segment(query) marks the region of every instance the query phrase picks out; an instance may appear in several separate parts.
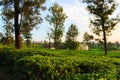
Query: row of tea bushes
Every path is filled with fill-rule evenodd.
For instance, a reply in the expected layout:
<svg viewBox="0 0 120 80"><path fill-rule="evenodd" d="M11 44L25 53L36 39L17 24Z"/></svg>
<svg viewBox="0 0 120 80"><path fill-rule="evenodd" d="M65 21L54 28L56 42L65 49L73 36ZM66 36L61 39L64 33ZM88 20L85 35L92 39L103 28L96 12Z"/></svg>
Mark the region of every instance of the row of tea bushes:
<svg viewBox="0 0 120 80"><path fill-rule="evenodd" d="M16 64L15 71L16 73L15 78L19 79L19 80L23 79L22 80L28 79L29 80L84 80L92 80L107 79L116 80L118 74L116 66L111 62L113 62L112 59L110 59L106 57L99 57L92 59L94 58L87 58L87 59L79 57L74 57L76 56L70 57L52 57L46 56L34 55L36 56L25 57L18 60Z"/></svg>
<svg viewBox="0 0 120 80"><path fill-rule="evenodd" d="M13 80L97 80L104 79L113 80L117 80L117 78L120 78L120 58L106 56L98 55L81 54L67 53L54 52L46 50L8 50L1 50L0 53L0 66L11 66L11 70L13 74ZM62 52L64 52L63 50Z"/></svg>
<svg viewBox="0 0 120 80"><path fill-rule="evenodd" d="M57 56L55 57L59 56L61 56L54 53L51 53L47 51L43 50L0 50L0 66L1 64L4 65L8 66L6 65L10 66L14 65L14 64L17 60L26 56L40 55L45 56L50 56L48 57L53 56Z"/></svg>

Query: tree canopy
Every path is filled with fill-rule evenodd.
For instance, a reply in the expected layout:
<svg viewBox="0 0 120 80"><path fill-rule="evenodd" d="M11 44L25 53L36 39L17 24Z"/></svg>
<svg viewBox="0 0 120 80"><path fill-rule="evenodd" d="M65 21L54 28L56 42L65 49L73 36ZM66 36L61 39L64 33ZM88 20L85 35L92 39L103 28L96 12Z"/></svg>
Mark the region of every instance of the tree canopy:
<svg viewBox="0 0 120 80"><path fill-rule="evenodd" d="M100 37L102 33L104 44L104 49L106 55L107 53L107 40L106 36L110 34L109 33L113 30L114 30L115 27L118 22L118 18L111 18L111 16L115 10L117 6L117 5L114 0L83 0L83 2L87 3L87 9L89 12L89 13L94 15L94 17L91 21L91 28L95 34L99 35Z"/></svg>
<svg viewBox="0 0 120 80"><path fill-rule="evenodd" d="M64 27L63 28L65 20L67 17L65 13L63 13L63 8L56 3L51 7L49 8L50 14L49 13L46 19L51 25L52 26L51 30L52 34L51 32L52 36L52 39L53 37L55 49L57 49L59 45L58 45L61 40L62 35L63 37Z"/></svg>
<svg viewBox="0 0 120 80"><path fill-rule="evenodd" d="M76 25L75 24L71 24L66 34L67 34L66 37L66 42L69 48L72 49L76 49L77 47L76 39L79 33Z"/></svg>
<svg viewBox="0 0 120 80"><path fill-rule="evenodd" d="M46 8L42 5L44 4L46 0L1 0L0 3L1 6L3 6L3 10L9 9L12 10L10 14L12 14L12 16L11 15L7 15L12 17L13 17L14 23L15 39L15 47L18 49L20 49L20 36L22 32L22 31L28 33L30 33L28 32L34 28L32 27L34 27L43 20L41 18L39 15L40 15L40 10L44 10Z"/></svg>

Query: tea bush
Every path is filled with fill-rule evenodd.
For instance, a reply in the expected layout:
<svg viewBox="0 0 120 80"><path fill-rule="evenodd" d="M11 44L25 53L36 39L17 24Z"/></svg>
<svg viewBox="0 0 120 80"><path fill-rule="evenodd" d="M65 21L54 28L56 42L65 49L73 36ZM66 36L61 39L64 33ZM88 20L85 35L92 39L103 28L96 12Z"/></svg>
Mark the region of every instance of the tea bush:
<svg viewBox="0 0 120 80"><path fill-rule="evenodd" d="M76 80L76 78L81 79L91 80L94 79L94 80L99 79L105 78L106 79L115 79L117 74L116 69L117 69L115 65L112 64L111 59L103 60L103 59L107 57L100 57L93 59L88 58L88 59L76 57L54 57L44 56L36 55L34 56L21 58L21 59L17 61L16 66L16 70L15 70L18 74L15 76L18 80L17 76L20 75L22 76L19 76L19 80L23 80L27 79L32 80L34 79L39 80L71 80Z"/></svg>
<svg viewBox="0 0 120 80"><path fill-rule="evenodd" d="M98 80L102 79L111 80L116 80L120 78L120 60L119 53L116 54L110 53L110 55L106 56L103 55L98 52L100 54L97 54L97 51L75 51L57 50L59 51L52 50L48 50L40 49L42 50L29 49L17 50L11 49L9 50L0 50L0 66L11 66L11 68L13 80Z"/></svg>

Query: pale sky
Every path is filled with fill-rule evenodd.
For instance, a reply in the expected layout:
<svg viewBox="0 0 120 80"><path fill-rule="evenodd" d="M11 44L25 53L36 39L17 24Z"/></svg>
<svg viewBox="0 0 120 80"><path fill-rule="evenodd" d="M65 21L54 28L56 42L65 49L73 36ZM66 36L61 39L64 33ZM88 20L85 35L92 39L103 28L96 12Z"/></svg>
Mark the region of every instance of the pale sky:
<svg viewBox="0 0 120 80"><path fill-rule="evenodd" d="M89 29L89 24L90 24L89 20L91 17L91 16L86 9L86 7L84 3L80 3L83 1L81 0L46 0L45 6L48 8L50 7L56 2L61 6L63 7L64 11L64 12L68 17L65 22L64 24L65 30L64 35L62 39L63 41L65 40L66 32L67 31L69 26L73 23L77 25L79 31L79 35L77 39L77 40L81 42L83 39L83 35L86 31L92 34L92 32L90 28ZM35 28L32 32L33 36L32 34L32 39L33 41L37 41L41 42L39 41L49 40L45 37L47 37L47 33L49 29L48 29L50 26L48 22L44 19L44 20L42 24L38 25L39 27L40 28L36 30ZM119 27L118 27L113 31L111 36L108 38L108 42L109 41L113 42L118 41L120 42L120 36L119 38L120 33L120 25L118 25ZM40 15L44 18L45 18L48 13L49 13L47 9L46 11L42 12L42 15ZM119 5L114 14L118 14L119 13L120 15L120 5ZM116 0L116 2L120 4L120 0Z"/></svg>
<svg viewBox="0 0 120 80"><path fill-rule="evenodd" d="M92 34L92 32L90 28L89 29L89 24L90 24L89 20L91 17L91 16L86 9L86 7L84 3L80 3L83 1L81 0L47 0L46 4L45 4L47 7L48 8L54 4L56 2L61 6L63 7L64 11L64 12L68 17L65 22L64 24L65 30L64 35L62 39L64 42L65 38L66 32L68 29L68 28L72 22L73 23L76 24L78 27L79 32L79 36L78 36L77 40L81 42L83 39L83 35L86 31ZM50 26L44 19L44 24L43 22L40 26L39 24L40 28L38 30L34 30L32 31L33 35L33 40L36 41L38 41L49 40L45 37L47 37L48 26L49 28ZM112 34L113 35L109 36L108 41L109 41L113 42L118 41L120 42L120 36L119 38L120 31L120 25L118 25L119 27L117 27L113 32L112 30ZM119 13L120 15L120 5L119 5L114 14L118 14ZM48 15L48 11L44 11L46 12L43 12L44 18L46 15L47 13ZM120 3L120 0L116 0L117 3Z"/></svg>

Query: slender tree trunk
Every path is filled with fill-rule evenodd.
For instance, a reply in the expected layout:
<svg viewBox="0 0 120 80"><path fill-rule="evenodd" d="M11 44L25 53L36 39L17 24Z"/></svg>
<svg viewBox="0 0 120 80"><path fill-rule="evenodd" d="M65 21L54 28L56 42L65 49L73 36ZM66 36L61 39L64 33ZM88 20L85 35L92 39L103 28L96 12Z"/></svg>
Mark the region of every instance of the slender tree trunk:
<svg viewBox="0 0 120 80"><path fill-rule="evenodd" d="M57 50L57 30L56 32L57 28L57 24L55 27L55 41L54 42L55 50Z"/></svg>
<svg viewBox="0 0 120 80"><path fill-rule="evenodd" d="M104 46L104 50L106 56L107 54L107 42L106 38L105 25L104 24L105 22L103 17L101 17L102 23L103 34Z"/></svg>
<svg viewBox="0 0 120 80"><path fill-rule="evenodd" d="M106 56L107 54L107 45L106 34L105 30L103 30L104 42L104 49Z"/></svg>
<svg viewBox="0 0 120 80"><path fill-rule="evenodd" d="M107 54L107 44L106 35L105 24L105 20L103 10L103 5L101 3L102 8L101 9L101 15L102 13L101 20L102 24L103 34L104 46L104 50L106 56ZM104 0L103 0L103 4L104 2Z"/></svg>
<svg viewBox="0 0 120 80"><path fill-rule="evenodd" d="M15 23L15 47L18 49L20 49L20 32L19 19L19 0L15 0L14 3L15 15L14 19L15 18L14 22L15 20L14 25Z"/></svg>
<svg viewBox="0 0 120 80"><path fill-rule="evenodd" d="M56 43L57 45L56 36L56 31L55 33L55 37L54 42L55 50L57 50L57 46Z"/></svg>

